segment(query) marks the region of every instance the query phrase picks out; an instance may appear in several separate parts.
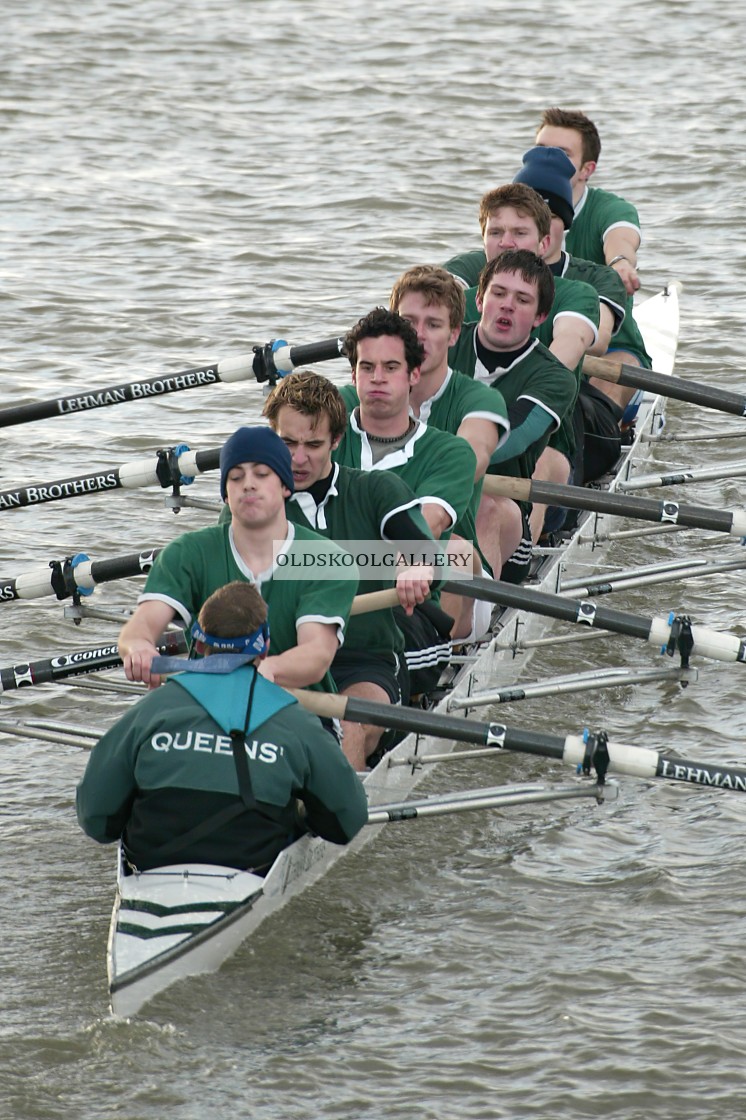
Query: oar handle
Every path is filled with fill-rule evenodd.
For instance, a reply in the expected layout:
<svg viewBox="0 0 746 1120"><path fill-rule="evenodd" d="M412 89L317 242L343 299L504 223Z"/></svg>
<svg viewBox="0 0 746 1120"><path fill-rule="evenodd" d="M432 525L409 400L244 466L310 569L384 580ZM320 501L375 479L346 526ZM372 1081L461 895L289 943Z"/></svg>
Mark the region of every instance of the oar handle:
<svg viewBox="0 0 746 1120"><path fill-rule="evenodd" d="M355 616L374 612L399 605L398 595L395 588L391 588L358 595L353 600L350 615Z"/></svg>
<svg viewBox="0 0 746 1120"><path fill-rule="evenodd" d="M530 501L532 488L531 480L500 475L485 474L483 481L483 493L495 497L503 497L510 498L516 501Z"/></svg>
<svg viewBox="0 0 746 1120"><path fill-rule="evenodd" d="M335 719L344 719L347 702L347 697L306 689L292 689L286 689L296 698L303 708L322 718Z"/></svg>

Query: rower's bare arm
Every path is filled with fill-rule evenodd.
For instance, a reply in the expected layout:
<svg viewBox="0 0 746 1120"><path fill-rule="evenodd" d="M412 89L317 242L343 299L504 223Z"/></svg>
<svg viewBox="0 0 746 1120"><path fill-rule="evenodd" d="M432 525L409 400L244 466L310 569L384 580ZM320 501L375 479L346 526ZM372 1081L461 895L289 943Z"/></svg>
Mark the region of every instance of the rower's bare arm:
<svg viewBox="0 0 746 1120"><path fill-rule="evenodd" d="M300 624L297 628L298 644L276 656L270 655L261 662L260 672L279 685L288 688L302 688L318 683L328 670L339 647L337 623L327 623L308 621Z"/></svg>
<svg viewBox="0 0 746 1120"><path fill-rule="evenodd" d="M497 446L500 434L497 426L493 421L475 417L466 417L462 422L456 434L470 444L476 456L477 460L475 475L475 483L483 477L490 462L490 458Z"/></svg>
<svg viewBox="0 0 746 1120"><path fill-rule="evenodd" d="M598 335L596 343L589 347L588 353L592 355L601 356L605 355L611 342L613 328L615 320L614 315L610 307L604 303L600 303L600 309Z"/></svg>
<svg viewBox="0 0 746 1120"><path fill-rule="evenodd" d="M594 332L590 323L577 317L567 315L555 319L552 342L549 348L556 358L560 361L569 369L575 369L589 348L594 342Z"/></svg>
<svg viewBox="0 0 746 1120"><path fill-rule="evenodd" d="M425 501L421 508L422 513L435 540L440 539L443 533L452 527L453 522L451 517L447 510L441 505L437 503Z"/></svg>
<svg viewBox="0 0 746 1120"><path fill-rule="evenodd" d="M119 632L118 645L127 678L132 681L141 681L153 688L161 684L161 677L150 673L150 665L157 652L156 641L176 615L173 608L165 602L158 600L147 600L138 605L132 616Z"/></svg>
<svg viewBox="0 0 746 1120"><path fill-rule="evenodd" d="M604 254L606 263L610 265L617 271L624 283L628 295L632 295L640 288L640 282L637 270L637 253L640 243L640 234L630 226L622 226L611 230L607 235L604 241Z"/></svg>

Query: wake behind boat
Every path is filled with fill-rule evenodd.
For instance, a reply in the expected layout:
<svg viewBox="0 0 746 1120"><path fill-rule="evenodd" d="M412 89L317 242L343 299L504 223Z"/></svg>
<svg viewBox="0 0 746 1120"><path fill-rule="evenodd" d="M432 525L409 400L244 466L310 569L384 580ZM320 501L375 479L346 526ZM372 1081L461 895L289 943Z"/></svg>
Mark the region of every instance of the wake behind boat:
<svg viewBox="0 0 746 1120"><path fill-rule="evenodd" d="M262 921L323 876L344 853L358 851L373 839L381 825L373 824L364 828L344 849L312 836L303 836L280 854L264 878L227 868L177 865L152 871L127 874L121 858L108 947L109 984L113 1014L123 1016L135 1015L148 1000L180 978L217 969ZM537 639L548 625L542 616L511 608L496 612L490 639L460 653L447 672L431 705L434 714L477 706L476 690L515 674L516 642ZM431 734L409 734L363 779L371 808L405 799L425 774L430 760L453 751L455 742ZM669 375L673 369L678 333L679 316L677 284L672 285L634 309L655 369ZM605 554L598 538L599 514L581 513L572 536L560 546L541 556L531 582L541 590L560 591L562 571L581 555L595 563ZM634 438L626 447L608 489L614 491L638 470L650 447L643 436L657 433L664 423L665 399L647 394L640 407ZM530 658L530 647L520 661L523 668ZM607 530L613 517L602 515Z"/></svg>

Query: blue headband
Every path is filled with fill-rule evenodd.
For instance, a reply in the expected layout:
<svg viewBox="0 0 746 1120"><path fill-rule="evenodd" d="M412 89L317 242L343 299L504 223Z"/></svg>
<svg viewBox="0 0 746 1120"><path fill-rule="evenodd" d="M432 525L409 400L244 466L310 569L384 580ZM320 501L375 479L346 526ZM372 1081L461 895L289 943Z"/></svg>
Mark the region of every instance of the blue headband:
<svg viewBox="0 0 746 1120"><path fill-rule="evenodd" d="M208 634L200 626L198 621L194 623L191 630L191 635L194 640L199 641L217 651L246 654L250 654L254 657L260 656L266 651L269 641L269 623L265 621L262 625L249 635L230 638L220 637Z"/></svg>

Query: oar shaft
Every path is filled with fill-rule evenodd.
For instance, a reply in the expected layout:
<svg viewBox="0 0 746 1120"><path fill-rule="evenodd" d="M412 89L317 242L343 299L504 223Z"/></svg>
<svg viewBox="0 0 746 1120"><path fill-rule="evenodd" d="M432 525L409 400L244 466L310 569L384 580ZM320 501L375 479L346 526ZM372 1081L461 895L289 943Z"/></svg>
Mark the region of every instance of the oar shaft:
<svg viewBox="0 0 746 1120"><path fill-rule="evenodd" d="M485 475L482 492L495 496L505 496L521 501L529 501L590 511L654 522L676 524L680 526L727 533L739 537L746 535L746 511L717 509L676 502L634 497L622 493L601 491L585 488L497 475Z"/></svg>
<svg viewBox="0 0 746 1120"><path fill-rule="evenodd" d="M39 402L33 402L0 410L0 428L38 420L79 413L128 402L146 400L181 391L254 378L253 366L256 356L252 353L171 374L167 374L106 387L84 390L76 394Z"/></svg>
<svg viewBox="0 0 746 1120"><path fill-rule="evenodd" d="M584 736L572 735L566 737L508 727L495 723L485 723L436 713L302 690L291 690L305 708L317 714L468 743L553 759L575 767L584 766L589 749ZM609 771L647 779L659 778L746 793L746 770L715 764L694 762L673 756L665 756L651 749L608 742Z"/></svg>
<svg viewBox="0 0 746 1120"><path fill-rule="evenodd" d="M0 692L54 682L75 676L122 666L122 661L116 643L85 649L34 662L18 664L0 669ZM161 637L157 646L159 653L170 656L186 653L187 645L183 631L173 631Z"/></svg>
<svg viewBox="0 0 746 1120"><path fill-rule="evenodd" d="M155 558L161 549L153 546L139 552L97 561L92 561L81 554L64 562L51 562L44 567L15 577L0 578L0 605L22 599L38 598L53 594L60 600L71 596L74 590L91 590L98 584L145 574L149 571Z"/></svg>
<svg viewBox="0 0 746 1120"><path fill-rule="evenodd" d="M339 336L312 343L280 346L273 354L274 363L278 372L285 375L302 364L311 364L336 359L343 355L344 338Z"/></svg>
<svg viewBox="0 0 746 1120"><path fill-rule="evenodd" d="M445 581L442 590L561 620L585 625L640 639L659 647L666 647L671 637L673 619L640 616L595 604L590 600L576 600L498 581L476 578L472 580ZM693 652L716 660L746 662L746 640L732 635L692 625Z"/></svg>
<svg viewBox="0 0 746 1120"><path fill-rule="evenodd" d="M738 416L746 416L746 397L701 383L598 357L586 356L583 362L584 374L624 386L642 389L662 396L700 405Z"/></svg>
<svg viewBox="0 0 746 1120"><path fill-rule="evenodd" d="M516 805L541 803L562 800L576 800L582 798L592 798L597 802L616 799L618 790L615 784L600 786L596 784L559 787L506 787L473 791L468 791L464 794L435 799L430 804L426 799L412 803L403 802L393 805L370 808L367 822L369 825L413 820L419 818L440 816L454 813L488 809L497 809Z"/></svg>
<svg viewBox="0 0 746 1120"><path fill-rule="evenodd" d="M164 461L157 454L150 458L133 461L118 467L106 467L92 473L54 481L35 483L15 489L0 492L0 512L25 507L86 496L93 493L155 485L167 486L172 484L166 474L163 482L159 471ZM219 466L220 448L202 451L184 450L175 459L176 476L190 479L201 473L215 469Z"/></svg>

